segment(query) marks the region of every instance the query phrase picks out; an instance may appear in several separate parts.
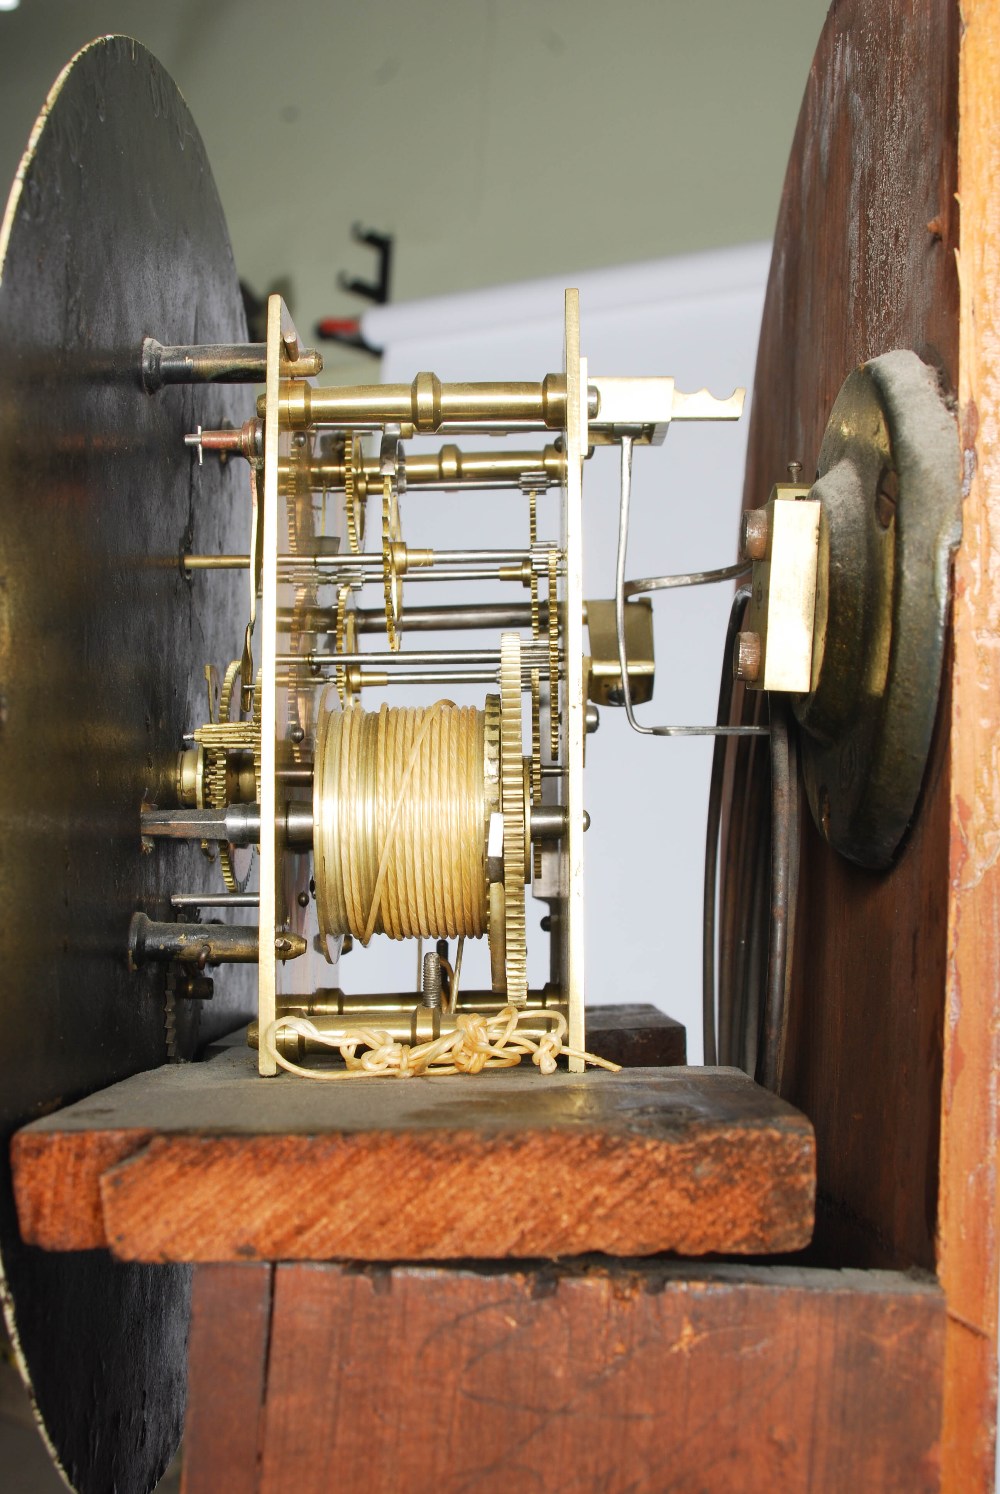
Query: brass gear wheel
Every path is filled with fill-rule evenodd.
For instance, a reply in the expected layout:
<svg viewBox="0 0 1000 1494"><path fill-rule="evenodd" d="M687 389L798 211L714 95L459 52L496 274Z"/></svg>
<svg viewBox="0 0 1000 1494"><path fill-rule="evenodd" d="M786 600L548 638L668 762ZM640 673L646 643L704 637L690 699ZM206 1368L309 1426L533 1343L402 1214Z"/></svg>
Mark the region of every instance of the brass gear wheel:
<svg viewBox="0 0 1000 1494"><path fill-rule="evenodd" d="M347 604L352 589L349 584L344 584L338 589L334 636L334 653L341 654L345 652L345 646L348 616L347 611ZM336 668L336 686L341 705L345 707L352 697L347 668L341 665Z"/></svg>
<svg viewBox="0 0 1000 1494"><path fill-rule="evenodd" d="M361 554L364 535L364 525L365 511L359 499L357 477L360 464L360 442L348 434L344 442L343 462L344 466L344 494L347 536L349 549L352 554Z"/></svg>
<svg viewBox="0 0 1000 1494"><path fill-rule="evenodd" d="M229 664L225 674L220 691L219 702L219 722L229 722L239 718L234 718L232 712L232 700L236 682L241 677L241 660L235 660Z"/></svg>
<svg viewBox="0 0 1000 1494"><path fill-rule="evenodd" d="M540 703L541 698L540 673L539 668L532 668L530 674L531 704L531 749L530 772L530 801L532 805L541 805L542 799ZM541 843L535 843L533 850L533 869L535 877L540 877L542 872Z"/></svg>
<svg viewBox="0 0 1000 1494"><path fill-rule="evenodd" d="M542 801L541 746L541 703L540 670L533 667L530 674L531 688L531 805L540 805ZM538 643L541 635L538 573L533 559L530 578L530 602L532 639ZM537 491L533 488L529 494L529 544L533 558L537 540ZM542 869L542 852L540 843L533 848L533 869L535 877L540 877Z"/></svg>
<svg viewBox="0 0 1000 1494"><path fill-rule="evenodd" d="M487 843L493 814L501 813L501 697L491 693L486 697L484 716L484 798L485 804L484 839ZM488 930L491 967L491 985L494 992L503 993L506 988L505 954L506 956L504 887L502 879L489 879L488 888Z"/></svg>
<svg viewBox="0 0 1000 1494"><path fill-rule="evenodd" d="M237 691L237 682L242 683L242 660L235 660L227 667L220 691L218 722L210 722L194 731L194 738L204 751L204 775L203 794L205 807L218 809L227 806L229 754L235 751L251 751L254 759L255 782L258 800L260 796L262 765L260 718L262 683L259 671L253 692L253 716L251 720L240 720L241 691ZM219 864L227 891L238 892L246 891L252 867L252 856L248 861L245 877L238 877L235 870L232 848L227 842L218 842Z"/></svg>
<svg viewBox="0 0 1000 1494"><path fill-rule="evenodd" d="M399 650L401 642L398 627L402 614L402 576L397 563L397 546L402 541L397 489L394 480L387 474L383 481L382 534L383 583L385 606L387 638L390 650L394 652Z"/></svg>
<svg viewBox="0 0 1000 1494"><path fill-rule="evenodd" d="M526 867L525 780L522 750L521 643L517 633L502 633L501 639L500 685L501 693L501 797L503 820L504 918L506 992L508 1001L514 1005L524 1005L527 999L527 964L525 894Z"/></svg>
<svg viewBox="0 0 1000 1494"><path fill-rule="evenodd" d="M554 763L559 761L560 729L558 651L559 647L558 579L559 553L553 549L548 553L548 659L550 738L550 755Z"/></svg>

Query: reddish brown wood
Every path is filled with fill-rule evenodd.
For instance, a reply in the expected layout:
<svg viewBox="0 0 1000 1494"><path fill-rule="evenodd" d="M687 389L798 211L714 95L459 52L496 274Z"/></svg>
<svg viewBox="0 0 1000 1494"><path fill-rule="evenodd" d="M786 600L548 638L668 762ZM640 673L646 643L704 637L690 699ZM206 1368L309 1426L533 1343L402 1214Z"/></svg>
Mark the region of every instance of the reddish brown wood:
<svg viewBox="0 0 1000 1494"><path fill-rule="evenodd" d="M1000 935L1000 778L996 753L1000 728L1000 567L996 555L1000 521L1000 170L1000 13L996 5L977 0L963 5L958 186L962 205L960 405L968 481L963 538L956 565L955 646L951 708L952 784L947 1009L945 1032L938 1270L947 1295L948 1313L943 1464L946 1488L963 1491L992 1483L996 1414L997 1239L998 1079L1000 1072Z"/></svg>
<svg viewBox="0 0 1000 1494"><path fill-rule="evenodd" d="M187 1411L184 1436L182 1494L220 1494L221 1490L252 1491L257 1487L259 1468L258 1427L265 1393L271 1316L273 1267L266 1265L217 1265L196 1271L192 1287Z"/></svg>
<svg viewBox="0 0 1000 1494"><path fill-rule="evenodd" d="M899 1275L722 1266L694 1269L650 1264L642 1267L440 1269L277 1266L261 1428L259 1481L231 1481L228 1434L186 1445L187 1494L233 1487L245 1494L397 1494L530 1490L612 1494L651 1490L834 1493L852 1489L907 1494L937 1489L944 1312L939 1290ZM220 1305L212 1321L196 1314L191 1338L192 1415L206 1428L230 1385L210 1372L228 1354L238 1363L242 1327L237 1311L224 1312L231 1278L199 1266L197 1301L210 1290ZM260 1384L254 1336L246 1390ZM217 1328L228 1317L233 1343L227 1352ZM251 1440L256 1418L246 1412L246 1436Z"/></svg>
<svg viewBox="0 0 1000 1494"><path fill-rule="evenodd" d="M963 441L964 533L956 563L953 637L934 747L918 819L893 873L874 878L839 861L807 828L784 1093L812 1116L818 1132L821 1249L853 1262L937 1265L948 1298L948 1318L943 1484L955 1491L992 1486L996 1413L998 1078L1000 1074L1000 860L998 856L1000 693L1000 568L995 561L1000 520L1000 311L996 268L1000 254L1000 17L990 0L960 6L952 0L842 0L833 7L810 77L786 182L762 334L745 500L759 504L790 458L813 466L829 403L850 367L895 346L912 347L938 365L957 402Z"/></svg>
<svg viewBox="0 0 1000 1494"><path fill-rule="evenodd" d="M956 116L959 8L952 0L839 0L832 8L809 78L784 188L762 328L744 498L749 505L761 504L793 458L814 471L827 416L843 379L858 363L896 347L912 348L939 364L948 387L958 389ZM821 1234L856 1263L934 1266L943 1015L946 974L949 864L949 748L946 728L936 741L917 821L895 870L875 875L843 861L820 840L804 808L806 826L783 1093L810 1116L817 1128Z"/></svg>
<svg viewBox="0 0 1000 1494"><path fill-rule="evenodd" d="M140 1075L25 1128L14 1140L12 1158L21 1232L26 1242L61 1251L107 1245L121 1258L150 1261L359 1258L372 1260L571 1255L591 1251L630 1255L672 1250L685 1254L785 1252L808 1244L813 1224L814 1162L812 1131L805 1118L734 1070L645 1069L543 1077L531 1068L456 1079L349 1080L327 1085L288 1078L260 1081L248 1051L231 1048L205 1064L169 1067Z"/></svg>

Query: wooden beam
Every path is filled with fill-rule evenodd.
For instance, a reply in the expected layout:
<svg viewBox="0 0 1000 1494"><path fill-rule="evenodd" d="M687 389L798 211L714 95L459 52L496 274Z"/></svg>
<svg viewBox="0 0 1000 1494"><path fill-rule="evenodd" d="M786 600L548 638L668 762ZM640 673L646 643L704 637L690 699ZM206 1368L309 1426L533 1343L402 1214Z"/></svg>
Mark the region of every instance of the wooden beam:
<svg viewBox="0 0 1000 1494"><path fill-rule="evenodd" d="M202 1064L168 1067L139 1075L25 1128L14 1139L11 1156L23 1239L52 1250L109 1247L120 1258L150 1261L355 1258L372 1260L571 1255L594 1251L627 1256L657 1252L758 1254L798 1250L812 1233L815 1163L812 1130L803 1116L735 1070L649 1069L544 1077L528 1067L465 1078L349 1079L325 1084L287 1077L261 1081L247 1050L231 1049Z"/></svg>
<svg viewBox="0 0 1000 1494"><path fill-rule="evenodd" d="M182 1488L185 1494L218 1494L219 1489L250 1492L257 1487L259 1460L258 1429L266 1388L272 1301L273 1266L263 1265L221 1265L195 1271L192 1287ZM215 1470L207 1483L207 1470Z"/></svg>
<svg viewBox="0 0 1000 1494"><path fill-rule="evenodd" d="M956 1494L993 1484L997 1395L998 1159L998 1078L1000 1074L1000 763L1000 557L1000 282L1000 13L995 3L963 2L960 62L959 190L961 207L959 407L967 484L962 541L956 561L951 718L950 884L937 1261L948 1304L943 1455L943 1486Z"/></svg>
<svg viewBox="0 0 1000 1494"><path fill-rule="evenodd" d="M684 1065L686 1061L686 1030L684 1025L647 1003L625 1003L612 1005L588 1005L586 1015L587 1049L602 1057L628 1068Z"/></svg>
<svg viewBox="0 0 1000 1494"><path fill-rule="evenodd" d="M248 1494L362 1494L374 1490L439 1491L580 1490L739 1489L742 1494L856 1489L913 1494L937 1489L944 1310L937 1287L901 1274L665 1265L512 1268L494 1264L481 1270L404 1267L347 1269L326 1265L276 1266L267 1371L262 1393L257 1328L244 1326L236 1268L198 1267L191 1344L191 1422L200 1432L186 1443L185 1494L234 1488L226 1405L247 1338L244 1440L260 1457L256 1480L242 1472L237 1486ZM210 1431L217 1413L221 1418L215 1446Z"/></svg>

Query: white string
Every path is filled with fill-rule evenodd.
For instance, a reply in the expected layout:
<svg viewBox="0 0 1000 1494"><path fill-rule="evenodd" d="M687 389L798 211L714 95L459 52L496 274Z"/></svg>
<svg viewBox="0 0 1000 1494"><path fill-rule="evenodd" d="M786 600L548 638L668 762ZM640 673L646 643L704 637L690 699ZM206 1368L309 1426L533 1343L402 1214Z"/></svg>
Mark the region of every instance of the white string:
<svg viewBox="0 0 1000 1494"><path fill-rule="evenodd" d="M333 1080L361 1077L414 1077L422 1075L477 1074L488 1068L514 1067L527 1055L545 1076L555 1072L560 1054L618 1073L621 1066L592 1054L565 1046L568 1021L558 1009L546 1009L556 1026L538 1038L518 1029L521 1021L532 1014L529 1009L506 1006L494 1014L464 1013L457 1017L455 1030L438 1038L415 1045L402 1043L374 1027L350 1031L320 1030L307 1018L291 1015L280 1017L263 1032L261 1042L267 1055L288 1072L310 1079ZM277 1039L285 1031L339 1052L346 1067L337 1070L312 1068L295 1063L281 1053Z"/></svg>

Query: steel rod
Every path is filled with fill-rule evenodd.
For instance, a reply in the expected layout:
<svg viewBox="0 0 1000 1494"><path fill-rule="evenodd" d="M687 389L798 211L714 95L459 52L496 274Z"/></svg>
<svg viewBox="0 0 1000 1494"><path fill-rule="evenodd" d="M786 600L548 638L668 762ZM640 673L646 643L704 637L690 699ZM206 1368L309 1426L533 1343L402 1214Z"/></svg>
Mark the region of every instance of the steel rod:
<svg viewBox="0 0 1000 1494"><path fill-rule="evenodd" d="M207 907L255 908L259 906L259 895L254 893L176 893L171 895L170 904L177 909Z"/></svg>
<svg viewBox="0 0 1000 1494"><path fill-rule="evenodd" d="M215 810L206 810L182 808L169 810L144 810L139 818L143 837L227 841L232 845L247 846L260 841L260 811L258 805L235 805Z"/></svg>
<svg viewBox="0 0 1000 1494"><path fill-rule="evenodd" d="M450 604L406 609L397 630L404 634L501 628L518 629L531 627L531 608L529 603L497 604ZM358 609L354 611L355 627L358 634L376 634L385 632L385 608ZM539 609L541 627L547 627L548 602L542 602ZM336 617L331 608L331 617Z"/></svg>
<svg viewBox="0 0 1000 1494"><path fill-rule="evenodd" d="M189 383L264 383L266 376L266 343L256 343L200 345L163 345L153 338L146 338L142 344L140 373L143 385L150 394L168 384ZM316 351L305 352L292 366L297 376L312 376L322 371L322 358Z"/></svg>
<svg viewBox="0 0 1000 1494"><path fill-rule="evenodd" d="M275 657L278 667L302 665L316 666L329 665L395 666L430 667L450 665L465 667L480 665L499 667L500 650L473 650L406 652L379 651L343 653L314 651L305 656L282 652Z"/></svg>
<svg viewBox="0 0 1000 1494"><path fill-rule="evenodd" d="M443 685L470 684L494 684L498 682L499 670L478 670L470 669L451 672L417 671L410 672L406 671L393 672L390 680L385 674L375 675L362 670L358 679L358 684L363 687L384 687L391 684L395 686L428 684Z"/></svg>
<svg viewBox="0 0 1000 1494"><path fill-rule="evenodd" d="M532 561L531 551L516 549L433 551L427 552L431 558L428 564L420 566L419 570L445 569L455 566L504 566L523 565ZM370 570L381 575L383 561L381 551L372 552L324 554L317 553L283 554L278 557L278 567L341 570L345 571ZM182 563L186 569L248 569L251 561L248 554L211 555L187 554L182 556ZM412 574L405 572L407 579L412 579Z"/></svg>
<svg viewBox="0 0 1000 1494"><path fill-rule="evenodd" d="M752 561L742 560L731 565L711 570L673 574L669 575L636 579L624 582L624 594L626 598L655 591L688 587L715 583L737 578L752 569Z"/></svg>

